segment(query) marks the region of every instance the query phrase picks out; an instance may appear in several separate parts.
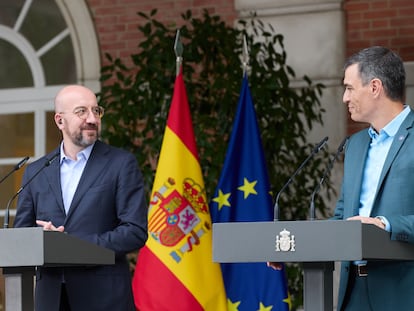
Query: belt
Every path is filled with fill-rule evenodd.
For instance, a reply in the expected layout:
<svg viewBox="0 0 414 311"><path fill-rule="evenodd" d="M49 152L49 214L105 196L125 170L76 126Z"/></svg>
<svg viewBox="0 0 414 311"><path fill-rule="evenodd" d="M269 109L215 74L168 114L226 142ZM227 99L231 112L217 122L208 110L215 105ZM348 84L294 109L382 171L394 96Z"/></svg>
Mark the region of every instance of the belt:
<svg viewBox="0 0 414 311"><path fill-rule="evenodd" d="M351 271L355 276L360 277L367 277L368 275L368 268L366 264L360 264L358 265L351 265Z"/></svg>

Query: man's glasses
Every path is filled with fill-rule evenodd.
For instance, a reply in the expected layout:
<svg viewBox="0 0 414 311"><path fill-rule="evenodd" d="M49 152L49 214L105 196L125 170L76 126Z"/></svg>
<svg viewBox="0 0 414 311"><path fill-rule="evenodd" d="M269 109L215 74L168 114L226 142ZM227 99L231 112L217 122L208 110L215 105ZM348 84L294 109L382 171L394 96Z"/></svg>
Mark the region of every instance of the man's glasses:
<svg viewBox="0 0 414 311"><path fill-rule="evenodd" d="M89 114L90 110L91 111L96 118L102 118L104 114L104 108L100 106L94 106L89 110L87 107L76 107L72 113L78 116L80 119L85 120L88 118ZM68 113L66 112L58 112L61 114Z"/></svg>

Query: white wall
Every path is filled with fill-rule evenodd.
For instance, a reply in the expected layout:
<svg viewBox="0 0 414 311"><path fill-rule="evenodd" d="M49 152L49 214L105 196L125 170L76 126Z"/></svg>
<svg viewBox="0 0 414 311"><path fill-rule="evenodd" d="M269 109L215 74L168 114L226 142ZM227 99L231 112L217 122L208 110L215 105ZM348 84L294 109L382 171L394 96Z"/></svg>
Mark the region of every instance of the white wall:
<svg viewBox="0 0 414 311"><path fill-rule="evenodd" d="M407 98L406 103L410 105L413 109L414 107L414 62L405 62L406 75L407 93L406 91Z"/></svg>
<svg viewBox="0 0 414 311"><path fill-rule="evenodd" d="M346 134L347 111L342 103L342 68L345 57L345 37L344 14L340 0L235 0L235 6L241 16L247 17L252 11L256 12L259 19L272 25L277 33L281 33L284 37L285 48L288 56L287 62L295 71L298 78L306 74L315 82L320 82L326 85L323 97L321 101L326 112L324 119L324 126L315 128L309 135L309 140L317 142L327 134L330 138L329 145L332 150L336 150L337 146Z"/></svg>

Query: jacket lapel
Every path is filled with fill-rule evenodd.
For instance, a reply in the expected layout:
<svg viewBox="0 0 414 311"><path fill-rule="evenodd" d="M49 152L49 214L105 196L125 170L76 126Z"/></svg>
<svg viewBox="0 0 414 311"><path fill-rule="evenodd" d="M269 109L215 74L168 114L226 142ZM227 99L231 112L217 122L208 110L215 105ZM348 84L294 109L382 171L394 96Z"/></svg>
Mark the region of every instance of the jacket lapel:
<svg viewBox="0 0 414 311"><path fill-rule="evenodd" d="M49 185L56 200L57 205L60 210L65 214L62 196L60 177L60 153L52 162L48 167L44 169L44 173L46 174ZM47 159L49 159L53 157L56 153L60 151L60 147L58 148L57 148L51 153L47 155Z"/></svg>
<svg viewBox="0 0 414 311"><path fill-rule="evenodd" d="M405 142L408 136L413 125L414 119L414 112L410 110L410 112L400 127L395 136L386 158L380 177L375 197L375 200L387 174L400 149Z"/></svg>
<svg viewBox="0 0 414 311"><path fill-rule="evenodd" d="M352 203L352 215L345 215L348 216L354 216L359 214L360 202L360 194L362 183L362 179L365 163L366 158L370 143L370 136L368 135L368 131L364 131L364 135L359 136L353 143L354 145L353 150L348 155L352 157L348 163L353 167L349 170L353 176L347 180L352 181L352 187L351 198L353 198Z"/></svg>

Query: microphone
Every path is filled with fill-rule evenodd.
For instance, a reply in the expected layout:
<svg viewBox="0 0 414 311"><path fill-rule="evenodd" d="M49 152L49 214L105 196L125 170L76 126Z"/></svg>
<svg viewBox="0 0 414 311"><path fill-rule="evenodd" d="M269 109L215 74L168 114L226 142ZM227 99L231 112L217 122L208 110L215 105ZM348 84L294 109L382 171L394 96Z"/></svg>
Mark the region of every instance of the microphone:
<svg viewBox="0 0 414 311"><path fill-rule="evenodd" d="M315 196L319 191L326 178L332 169L334 164L338 158L340 154L344 151L345 146L349 138L349 136L348 136L343 139L343 140L338 147L338 148L334 156L330 161L326 169L317 186L313 192L311 196L310 209L310 220L315 220L315 203L314 205Z"/></svg>
<svg viewBox="0 0 414 311"><path fill-rule="evenodd" d="M23 159L17 164L14 167L11 171L0 180L0 184L13 173L18 170L26 164L26 163L29 159L29 157L28 156Z"/></svg>
<svg viewBox="0 0 414 311"><path fill-rule="evenodd" d="M10 210L10 206L13 201L21 192L27 185L31 183L31 182L42 170L50 165L60 154L60 152L55 153L50 159L46 159L46 161L42 167L23 185L21 187L9 200L6 207L4 219L4 228L8 228L9 226Z"/></svg>
<svg viewBox="0 0 414 311"><path fill-rule="evenodd" d="M301 164L297 169L291 176L278 193L276 197L274 208L274 221L278 221L279 219L279 210L278 201L281 194L293 180L296 175L300 172L310 159L314 157L314 155L320 151L325 145L328 140L328 136L327 136L321 140L313 149L311 153Z"/></svg>

